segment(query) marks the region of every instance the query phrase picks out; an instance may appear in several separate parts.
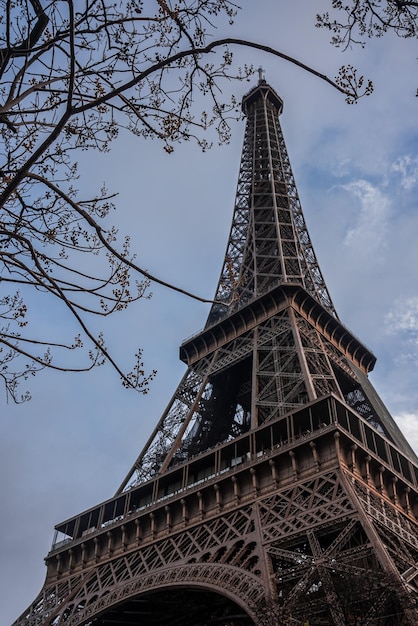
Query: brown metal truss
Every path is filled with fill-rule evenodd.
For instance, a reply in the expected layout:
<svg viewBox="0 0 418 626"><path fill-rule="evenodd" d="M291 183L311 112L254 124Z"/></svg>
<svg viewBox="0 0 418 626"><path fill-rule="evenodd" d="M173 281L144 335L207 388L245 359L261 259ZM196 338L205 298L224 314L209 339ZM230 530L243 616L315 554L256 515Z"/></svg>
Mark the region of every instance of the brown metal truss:
<svg viewBox="0 0 418 626"><path fill-rule="evenodd" d="M225 616L242 615L234 624L275 624L290 618L301 624L347 624L353 615L361 616L364 624L417 624L415 601L418 588L417 498L418 468L354 411L332 395L327 398L275 420L173 469L56 527L68 540L55 543L49 555L47 580L41 595L18 623L33 626L40 623L73 625L93 623L195 625ZM166 622L154 608L159 598L174 602L176 615L165 614ZM194 610L182 612L177 604L188 608L192 597ZM204 612L200 623L196 616L196 605ZM205 602L216 611L211 618ZM381 458L377 452L383 444L385 451Z"/></svg>
<svg viewBox="0 0 418 626"><path fill-rule="evenodd" d="M232 226L215 299L204 330L182 344L180 354L188 369L151 437L113 498L56 526L56 536L47 560L47 578L40 594L14 626L134 626L278 626L284 624L319 626L416 626L418 622L418 460L367 378L376 357L339 321L321 273L307 231L278 119L283 101L262 78L242 102L247 121Z"/></svg>

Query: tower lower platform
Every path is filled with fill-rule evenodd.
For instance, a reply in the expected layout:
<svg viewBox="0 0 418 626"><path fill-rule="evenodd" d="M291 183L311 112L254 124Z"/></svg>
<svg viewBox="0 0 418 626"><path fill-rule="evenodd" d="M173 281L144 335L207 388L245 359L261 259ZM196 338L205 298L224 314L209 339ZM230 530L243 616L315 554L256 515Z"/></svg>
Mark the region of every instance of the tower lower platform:
<svg viewBox="0 0 418 626"><path fill-rule="evenodd" d="M41 594L14 626L107 624L153 626L197 626L205 624L270 626L287 623L314 626L357 624L383 625L418 624L417 594L418 576L418 468L364 419L332 394L231 441L218 446L148 482L58 525L56 542L47 557L47 578Z"/></svg>

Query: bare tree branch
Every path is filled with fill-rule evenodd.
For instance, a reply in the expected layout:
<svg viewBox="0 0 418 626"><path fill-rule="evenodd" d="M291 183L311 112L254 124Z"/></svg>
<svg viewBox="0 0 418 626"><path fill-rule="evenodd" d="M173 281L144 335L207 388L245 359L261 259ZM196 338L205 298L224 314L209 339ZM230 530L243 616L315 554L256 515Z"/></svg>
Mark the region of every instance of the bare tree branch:
<svg viewBox="0 0 418 626"><path fill-rule="evenodd" d="M76 160L79 150L108 151L121 129L132 133L140 139L156 138L170 154L178 142L193 140L204 150L211 146L211 135L224 144L230 140L230 123L242 115L234 96L224 101L220 82L248 79L253 67L235 68L232 50L238 46L259 50L301 68L343 94L350 103L371 92L372 86L348 66L333 80L303 62L263 44L232 37L215 38L217 24L232 23L238 7L230 0L186 0L179 4L166 0L150 0L145 8L140 0L0 0L0 95L0 281L4 295L0 296L0 373L9 394L18 401L17 383L45 366L67 371L84 371L107 360L125 384L145 393L153 373L146 375L138 349L133 370L127 374L108 351L101 333L95 329L94 317L107 317L148 295L152 281L201 302L212 302L146 271L129 251L129 238L118 240L117 229L108 224L109 213L114 207L115 195L103 188L92 198L85 198L75 187L80 176ZM57 303L75 324L78 340L37 336L32 327L31 306L36 308L39 297ZM64 361L69 349L80 355L80 362L74 366L75 358Z"/></svg>
<svg viewBox="0 0 418 626"><path fill-rule="evenodd" d="M332 8L345 14L346 20L333 19L328 12L317 16L317 26L333 32L331 42L336 46L345 49L354 44L365 45L365 38L380 37L390 31L394 32L397 36L405 38L416 38L418 34L418 2L414 0L384 0L377 2L373 0L348 0L344 3L337 0L331 0Z"/></svg>

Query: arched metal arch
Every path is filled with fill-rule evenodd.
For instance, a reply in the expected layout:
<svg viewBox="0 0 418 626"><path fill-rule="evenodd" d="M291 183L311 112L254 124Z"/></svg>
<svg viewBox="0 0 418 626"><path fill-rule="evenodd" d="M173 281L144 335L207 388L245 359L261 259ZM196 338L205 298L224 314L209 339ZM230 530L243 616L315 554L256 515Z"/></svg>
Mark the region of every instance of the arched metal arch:
<svg viewBox="0 0 418 626"><path fill-rule="evenodd" d="M116 583L113 590L104 590L101 596L97 598L97 593L93 593L91 598L74 597L71 603L61 608L60 617L65 616L66 626L80 626L99 616L109 609L123 602L151 591L161 591L176 587L187 587L212 591L228 598L245 611L256 626L274 626L274 618L266 596L266 591L262 581L254 575L235 567L210 563L206 564L193 563L179 567L178 565L149 573L122 584ZM53 620L51 626L61 622Z"/></svg>

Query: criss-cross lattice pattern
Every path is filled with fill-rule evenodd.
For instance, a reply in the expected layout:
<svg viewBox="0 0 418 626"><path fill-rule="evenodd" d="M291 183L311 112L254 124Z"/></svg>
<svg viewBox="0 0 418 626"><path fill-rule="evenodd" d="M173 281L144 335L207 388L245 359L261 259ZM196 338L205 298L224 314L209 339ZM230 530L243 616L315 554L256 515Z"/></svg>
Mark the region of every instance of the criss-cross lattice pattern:
<svg viewBox="0 0 418 626"><path fill-rule="evenodd" d="M257 87L243 98L243 108L247 119L233 220L223 267L215 297L205 329L187 342L182 357L189 367L154 432L119 489L129 489L165 470L223 442L236 438L250 429L269 422L303 405L332 393L338 396L400 447L407 448L408 444L369 383L367 374L375 358L339 322L317 262L306 226L279 121L283 101L262 79ZM367 353L366 365L356 357Z"/></svg>
<svg viewBox="0 0 418 626"><path fill-rule="evenodd" d="M236 197L235 209L225 259L212 309L208 319L208 326L280 283L287 282L300 284L328 310L336 314L318 264L307 229L280 124L281 101L269 86L261 84L243 100L243 104L247 119Z"/></svg>
<svg viewBox="0 0 418 626"><path fill-rule="evenodd" d="M392 504L381 501L376 493L357 480L345 480L343 472L333 470L280 489L273 495L257 498L253 504L241 506L178 532L168 533L167 537L141 545L135 550L99 562L83 574L75 573L63 581L48 586L19 623L25 626L58 625L64 620L68 626L87 625L90 618L109 611L117 613L119 604L129 607L132 599L143 594L180 586L221 590L245 601L252 624L270 626L278 618L286 619L290 615L297 620L346 626L354 609L367 621L400 609L400 602L404 602L404 613L411 616L408 624L414 624L416 613L411 602L411 593L416 594L418 543L413 523ZM273 590L273 597L267 603L266 584ZM356 509L357 497L365 505L363 510ZM392 564L389 572L382 566L386 559ZM376 550L376 537L380 537L380 546ZM382 515L392 524L384 523ZM143 609L135 608L139 616Z"/></svg>
<svg viewBox="0 0 418 626"><path fill-rule="evenodd" d="M262 582L258 568L259 556L256 549L255 526L253 507L244 507L237 510L170 536L163 540L154 542L128 554L106 561L84 575L75 574L63 583L58 583L45 588L39 598L32 605L30 614L24 617L25 626L35 626L40 623L57 623L65 617L66 623L73 625L83 623L88 616L144 590L188 580L194 584L206 582L215 585L228 585L235 594L245 585L243 592L253 595L254 605L263 598ZM243 571L248 572L247 576L242 576Z"/></svg>
<svg viewBox="0 0 418 626"><path fill-rule="evenodd" d="M331 519L335 521L353 512L353 507L347 494L341 483L337 474L319 476L308 483L299 484L270 498L260 503L260 517L263 530L263 537L266 542L288 537L303 532L310 528L322 525L324 521Z"/></svg>
<svg viewBox="0 0 418 626"><path fill-rule="evenodd" d="M58 539L48 557L48 579L41 593L14 626L101 626L108 624L155 626L195 626L199 623L258 626L309 622L310 626L342 626L359 623L375 626L418 625L418 465L417 458L367 378L376 358L339 320L322 277L305 223L279 121L283 101L261 77L258 86L242 99L247 121L232 225L215 300L204 329L181 345L180 356L188 367L169 405L114 498L57 526Z"/></svg>

